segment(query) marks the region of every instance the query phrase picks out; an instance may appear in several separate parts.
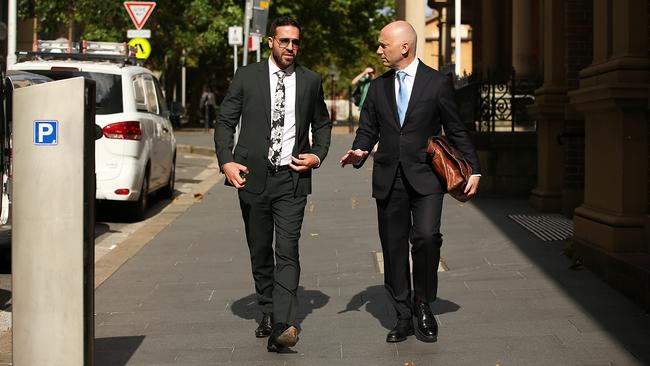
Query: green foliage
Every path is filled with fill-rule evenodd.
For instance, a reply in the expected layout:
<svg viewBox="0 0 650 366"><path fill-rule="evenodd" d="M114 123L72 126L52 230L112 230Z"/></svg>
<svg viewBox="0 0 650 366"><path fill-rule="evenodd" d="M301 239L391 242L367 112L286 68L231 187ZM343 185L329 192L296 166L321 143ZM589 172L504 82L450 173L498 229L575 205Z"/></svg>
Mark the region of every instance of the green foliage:
<svg viewBox="0 0 650 366"><path fill-rule="evenodd" d="M174 82L183 63L189 67L188 74L196 83L188 82L191 103L198 98L204 83L209 83L220 97L226 91L232 74L233 56L232 47L228 45L228 26L242 25L244 0L157 0L157 5L144 28L152 30L152 53L146 65L150 68L161 71L163 83L168 96L173 95ZM375 53L379 30L392 19L393 0L342 0L304 1L270 0L269 24L277 15L287 15L297 18L302 24L304 46L300 50L299 60L303 64L325 75L325 88L330 89L330 80L327 76L329 65L336 65L340 73L338 88L346 93L350 80L368 65L381 66L379 59ZM134 28L121 0L19 0L19 17L23 19L35 16L38 20L39 39L51 39L73 35L73 40L126 41L126 30ZM264 57L269 57L265 39L262 43ZM251 62L255 58L253 53L249 58Z"/></svg>
<svg viewBox="0 0 650 366"><path fill-rule="evenodd" d="M391 9L395 1L383 0L345 0L299 1L277 0L271 2L269 20L281 15L286 15L298 19L301 24L302 32L303 46L300 50L299 59L302 64L315 70L326 76L330 65L336 65L340 73L340 79L337 84L340 89L346 90L351 80L368 65L373 65L378 71L382 70L381 62L375 52L378 45L377 38L382 27L393 20ZM329 89L330 80L326 79L326 88Z"/></svg>

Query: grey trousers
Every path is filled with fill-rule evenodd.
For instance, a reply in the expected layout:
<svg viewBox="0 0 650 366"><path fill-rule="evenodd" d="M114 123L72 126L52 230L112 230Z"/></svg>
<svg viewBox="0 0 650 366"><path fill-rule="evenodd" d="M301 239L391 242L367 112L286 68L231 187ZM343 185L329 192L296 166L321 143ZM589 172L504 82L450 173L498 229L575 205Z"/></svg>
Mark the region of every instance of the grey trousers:
<svg viewBox="0 0 650 366"><path fill-rule="evenodd" d="M241 190L239 192L240 205L245 226L247 242L249 247L252 269L258 303L263 313L273 315L274 322L295 325L298 307L297 292L300 274L299 253L298 246L306 202L306 196L294 196L293 181L289 169L275 173L269 172L264 191L260 194L254 194ZM275 233L275 247L272 245Z"/></svg>

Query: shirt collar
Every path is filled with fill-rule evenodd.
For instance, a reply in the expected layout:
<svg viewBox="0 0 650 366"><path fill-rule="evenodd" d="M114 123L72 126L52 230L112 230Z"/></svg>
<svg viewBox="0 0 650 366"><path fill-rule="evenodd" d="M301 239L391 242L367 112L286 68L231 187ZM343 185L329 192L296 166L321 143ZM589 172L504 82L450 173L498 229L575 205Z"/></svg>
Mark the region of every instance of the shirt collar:
<svg viewBox="0 0 650 366"><path fill-rule="evenodd" d="M415 58L408 66L403 69L396 71L402 71L406 73L406 75L414 77L417 71L417 69L419 65L419 59L417 58Z"/></svg>
<svg viewBox="0 0 650 366"><path fill-rule="evenodd" d="M271 55L268 60L269 70L270 75L272 75L281 70L271 59ZM295 68L295 64L293 64L283 70L286 72L287 76L289 76L294 72Z"/></svg>

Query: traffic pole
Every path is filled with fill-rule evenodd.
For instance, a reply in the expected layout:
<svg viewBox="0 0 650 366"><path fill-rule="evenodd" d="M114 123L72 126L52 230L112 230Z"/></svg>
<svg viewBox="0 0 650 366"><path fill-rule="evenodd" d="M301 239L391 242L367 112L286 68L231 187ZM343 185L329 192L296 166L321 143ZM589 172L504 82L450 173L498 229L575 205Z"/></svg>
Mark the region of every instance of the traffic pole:
<svg viewBox="0 0 650 366"><path fill-rule="evenodd" d="M237 70L238 58L237 49L237 45L233 45L234 51L234 69L233 73L235 74Z"/></svg>
<svg viewBox="0 0 650 366"><path fill-rule="evenodd" d="M7 69L11 66L16 63L16 39L17 31L16 27L17 7L17 0L9 0L8 5L8 10L7 49Z"/></svg>
<svg viewBox="0 0 650 366"><path fill-rule="evenodd" d="M253 0L246 0L245 10L244 25L244 50L242 64L244 66L246 66L248 61L248 47L250 28L250 21L252 18L253 4Z"/></svg>

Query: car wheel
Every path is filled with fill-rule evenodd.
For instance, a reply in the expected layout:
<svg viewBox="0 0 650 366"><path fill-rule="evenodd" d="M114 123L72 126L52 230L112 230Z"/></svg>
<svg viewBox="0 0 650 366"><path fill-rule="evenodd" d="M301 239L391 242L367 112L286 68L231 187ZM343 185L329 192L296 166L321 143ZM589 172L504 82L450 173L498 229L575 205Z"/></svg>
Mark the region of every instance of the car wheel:
<svg viewBox="0 0 650 366"><path fill-rule="evenodd" d="M160 193L161 198L165 198L169 199L173 198L175 189L175 163L176 159L174 155L174 157L172 161L172 163L168 182L166 186L161 189Z"/></svg>
<svg viewBox="0 0 650 366"><path fill-rule="evenodd" d="M138 221L143 221L146 217L146 212L148 204L149 186L149 175L148 168L143 179L140 196L136 202L135 201L135 206L133 212L134 219Z"/></svg>

